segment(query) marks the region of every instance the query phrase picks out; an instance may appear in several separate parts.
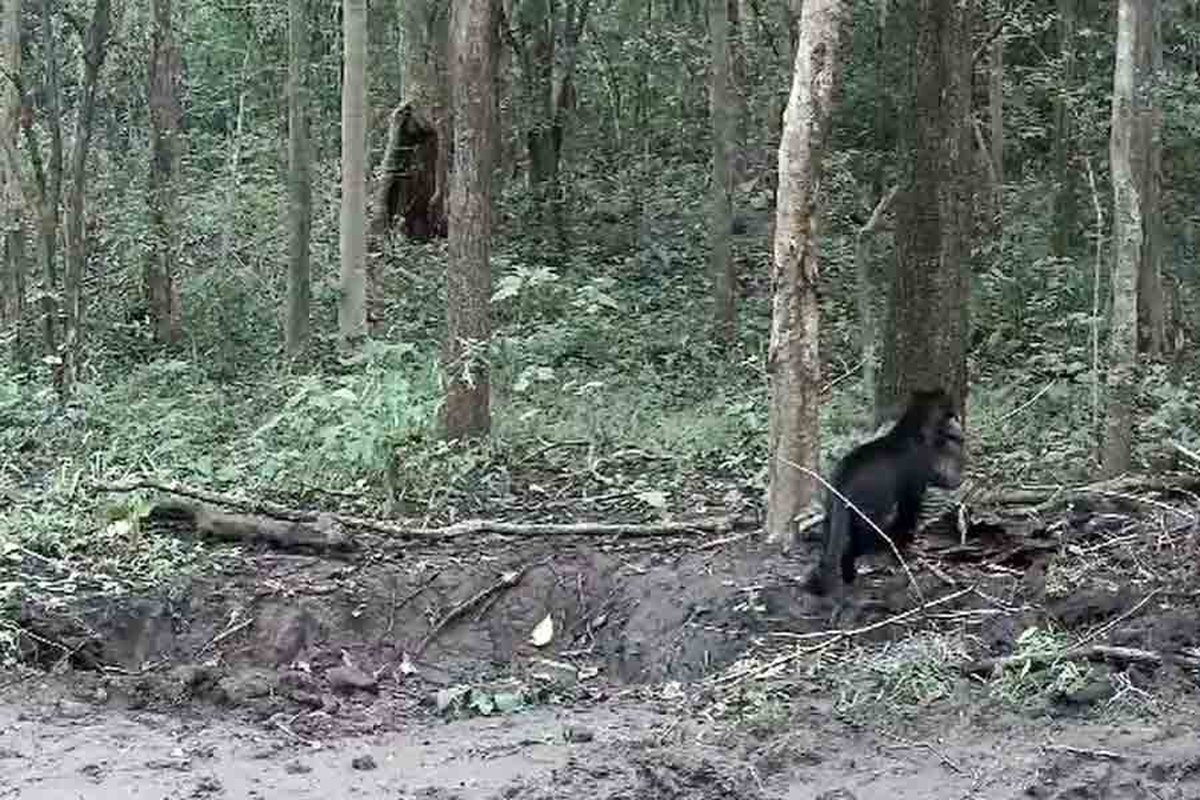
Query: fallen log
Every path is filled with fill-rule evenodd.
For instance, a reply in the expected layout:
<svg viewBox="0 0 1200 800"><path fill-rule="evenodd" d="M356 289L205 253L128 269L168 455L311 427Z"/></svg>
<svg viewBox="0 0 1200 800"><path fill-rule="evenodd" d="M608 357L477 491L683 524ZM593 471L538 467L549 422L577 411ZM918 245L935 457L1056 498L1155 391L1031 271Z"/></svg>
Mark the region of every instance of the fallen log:
<svg viewBox="0 0 1200 800"><path fill-rule="evenodd" d="M200 537L252 545L263 544L278 550L306 550L324 552L352 550L354 546L332 514L318 514L312 522L282 520L261 516L222 512L200 504L177 501L161 501L152 507L147 517L148 521L190 524Z"/></svg>

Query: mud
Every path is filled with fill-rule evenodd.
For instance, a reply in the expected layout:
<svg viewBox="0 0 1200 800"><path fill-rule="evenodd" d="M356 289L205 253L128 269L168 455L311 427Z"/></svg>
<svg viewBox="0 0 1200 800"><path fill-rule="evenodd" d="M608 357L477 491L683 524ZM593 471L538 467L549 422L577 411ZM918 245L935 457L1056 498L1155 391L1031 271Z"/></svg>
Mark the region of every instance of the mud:
<svg viewBox="0 0 1200 800"><path fill-rule="evenodd" d="M666 540L504 539L416 544L341 561L216 547L210 572L159 597L82 601L67 609L29 604L22 613L26 667L0 678L0 797L182 797L679 798L1200 798L1200 735L1195 724L1200 611L1194 568L1196 545L1190 534L1167 548L1138 547L1136 573L1117 555L1103 562L1040 550L1027 569L932 536L909 560L926 600L972 586L938 618L883 625L854 637L854 648L888 647L928 624L965 635L979 657L1009 654L1030 627L1055 625L1077 638L1157 652L1154 665L1100 665L1091 681L1024 711L1001 708L965 676L952 696L889 713L847 713L836 679L799 657L762 679L746 675L825 627L826 613L798 590L807 564L780 556L755 536ZM860 626L912 609L917 600L903 573L880 567L863 576ZM989 528L993 552L1026 546ZM1044 595L1068 573L1075 581L1070 592ZM549 642L530 640L548 616L553 624Z"/></svg>

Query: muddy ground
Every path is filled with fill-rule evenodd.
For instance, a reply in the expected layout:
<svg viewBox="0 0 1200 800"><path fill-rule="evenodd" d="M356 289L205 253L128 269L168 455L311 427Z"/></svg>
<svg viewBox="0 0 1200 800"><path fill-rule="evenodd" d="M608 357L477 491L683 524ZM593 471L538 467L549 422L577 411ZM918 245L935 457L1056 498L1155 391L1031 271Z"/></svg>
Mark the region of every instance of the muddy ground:
<svg viewBox="0 0 1200 800"><path fill-rule="evenodd" d="M181 797L588 798L1200 798L1198 533L1186 505L1169 511L1165 494L1157 510L1068 509L1049 521L974 524L966 542L931 532L908 558L925 601L955 599L822 647L828 614L798 589L807 566L799 557L780 558L756 533L641 539L493 536L371 549L337 558L215 546L212 572L156 597L84 600L67 608L30 605L24 613L27 666L0 679L0 798ZM934 630L971 648L965 662L1015 653L1022 633L1038 627L1065 631L1072 645L1126 648L1092 657L1089 679L1023 704L1003 703L988 688L995 675L964 669L951 690L907 705L882 702L845 678L856 662ZM921 605L904 574L880 558L858 591L866 601L852 623L864 629Z"/></svg>

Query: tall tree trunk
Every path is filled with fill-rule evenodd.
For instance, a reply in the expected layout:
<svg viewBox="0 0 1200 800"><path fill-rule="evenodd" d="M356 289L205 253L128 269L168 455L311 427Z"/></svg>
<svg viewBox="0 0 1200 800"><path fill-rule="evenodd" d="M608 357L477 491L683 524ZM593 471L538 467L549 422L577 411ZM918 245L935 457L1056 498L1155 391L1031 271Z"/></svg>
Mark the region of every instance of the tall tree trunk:
<svg viewBox="0 0 1200 800"><path fill-rule="evenodd" d="M345 0L343 7L344 42L342 100L341 208L340 215L340 282L341 294L338 311L339 336L342 347L357 347L366 333L366 233L365 158L366 136L365 114L366 98L366 51L367 41L365 0Z"/></svg>
<svg viewBox="0 0 1200 800"><path fill-rule="evenodd" d="M874 58L875 62L875 114L874 123L875 147L882 153L888 150L891 142L889 131L892 112L889 94L889 76L887 42L887 29L890 0L877 0ZM886 165L882 155L877 158L872 180L873 196L883 197Z"/></svg>
<svg viewBox="0 0 1200 800"><path fill-rule="evenodd" d="M84 204L86 191L87 161L95 114L96 94L100 71L106 57L111 17L110 0L95 0L92 19L85 36L83 51L84 69L70 160L71 187L68 196L65 234L67 255L64 285L65 307L63 388L65 393L70 394L77 380L82 351L84 324L82 285L87 259Z"/></svg>
<svg viewBox="0 0 1200 800"><path fill-rule="evenodd" d="M741 11L745 0L727 0L728 25L726 38L728 45L728 88L730 109L728 113L734 115L729 138L730 186L737 186L744 180L746 171L746 154L749 113L747 90L746 29L751 23L748 17L742 15Z"/></svg>
<svg viewBox="0 0 1200 800"><path fill-rule="evenodd" d="M990 159L992 167L993 199L994 207L992 225L998 233L1002 226L1002 210L1004 171L1004 129L1003 98L1004 56L1004 37L997 34L990 46L990 57L988 89L989 120L990 130ZM1001 7L998 12L1002 15L1006 12Z"/></svg>
<svg viewBox="0 0 1200 800"><path fill-rule="evenodd" d="M1163 68L1161 41L1161 3L1157 0L1145 0L1139 11L1135 57L1135 157L1134 166L1143 222L1141 255L1138 273L1138 328L1139 350L1154 358L1162 356L1165 340L1165 303L1161 270L1163 225L1161 202L1162 170L1162 112L1157 78Z"/></svg>
<svg viewBox="0 0 1200 800"><path fill-rule="evenodd" d="M569 115L575 106L574 76L583 33L591 6L591 0L566 0L562 5L562 19L557 18L557 4L531 0L524 0L519 11L522 72L524 77L526 102L531 118L527 124L526 137L529 166L529 184L538 205L543 227L554 227L560 246L563 238L564 214L560 177L560 164Z"/></svg>
<svg viewBox="0 0 1200 800"><path fill-rule="evenodd" d="M49 151L44 162L40 144L30 121L23 128L26 147L33 167L37 184L36 199L35 214L38 226L37 249L41 276L43 337L46 356L53 365L53 378L55 389L62 393L64 377L62 355L59 348L58 327L59 306L57 300L60 287L57 264L57 247L64 160L62 134L61 89L57 33L54 28L54 17L50 3L46 2L40 8L41 43L43 66L43 121L48 131Z"/></svg>
<svg viewBox="0 0 1200 800"><path fill-rule="evenodd" d="M453 32L451 48L453 55L452 102L455 125L454 169L451 179L449 211L449 267L447 275L447 327L443 353L443 367L447 392L443 409L444 433L449 440L486 435L490 427L488 370L485 362L474 352L490 338L489 306L491 293L490 259L493 102L490 47L493 4L491 0L458 0L451 25Z"/></svg>
<svg viewBox="0 0 1200 800"><path fill-rule="evenodd" d="M24 202L20 184L20 176L13 172L15 161L11 164L6 156L2 172L4 181L3 191L4 213L0 219L6 232L3 241L3 279L0 283L0 332L8 327L12 342L11 353L15 364L25 362L28 356L23 336L27 265L22 207ZM21 75L21 0L8 0L3 6L2 14L4 53L4 65L9 75L16 76ZM6 153L14 155L23 99L12 81L4 81L0 88L2 123L0 134L4 139Z"/></svg>
<svg viewBox="0 0 1200 800"><path fill-rule="evenodd" d="M1075 27L1077 0L1058 0L1058 23L1060 51L1063 67L1057 94L1054 103L1054 122L1055 128L1053 156L1056 180L1054 203L1054 231L1052 241L1055 256L1064 257L1069 254L1074 243L1077 224L1077 171L1072 165L1073 144L1072 117L1068 99L1075 82Z"/></svg>
<svg viewBox="0 0 1200 800"><path fill-rule="evenodd" d="M1113 228L1114 262L1112 278L1113 296L1109 355L1110 361L1106 382L1107 395L1106 428L1101 468L1105 476L1115 476L1127 470L1131 462L1134 394L1136 390L1138 349L1137 287L1144 231L1143 215L1138 191L1136 163L1139 156L1134 147L1144 143L1137 135L1137 42L1144 6L1153 0L1118 0L1118 26L1113 85L1110 153L1113 188Z"/></svg>
<svg viewBox="0 0 1200 800"><path fill-rule="evenodd" d="M412 0L402 5L402 67L403 103L411 106L416 116L432 123L435 133L432 199L427 202L427 229L423 228L418 237L445 236L451 134L452 124L449 106L448 30L449 0Z"/></svg>
<svg viewBox="0 0 1200 800"><path fill-rule="evenodd" d="M711 60L710 87L711 150L710 247L710 268L713 282L715 321L718 336L728 345L736 336L736 275L731 253L732 219L730 146L733 134L732 113L730 106L730 64L728 0L709 0L709 17Z"/></svg>
<svg viewBox="0 0 1200 800"><path fill-rule="evenodd" d="M179 60L174 41L171 0L151 0L152 31L149 98L151 125L151 158L148 196L150 227L150 249L145 266L144 281L157 342L170 343L178 336L180 313L175 272L175 250L176 188L179 166L179 131L181 114L176 89L179 73Z"/></svg>
<svg viewBox="0 0 1200 800"><path fill-rule="evenodd" d="M309 33L308 6L306 0L289 0L288 148L289 224L289 257L287 314L285 340L286 354L294 358L306 348L310 334L310 250L312 207L312 194L309 164L309 132L308 55Z"/></svg>
<svg viewBox="0 0 1200 800"><path fill-rule="evenodd" d="M885 349L876 395L876 422L884 409L903 403L911 391L941 386L953 394L965 411L966 381L966 336L968 328L968 235L972 220L969 185L971 145L970 125L972 0L919 0L915 52L916 76L912 123L904 126L907 150L901 161L909 166L907 188L898 211L897 258L885 321Z"/></svg>
<svg viewBox="0 0 1200 800"><path fill-rule="evenodd" d="M795 534L794 520L811 501L815 489L812 478L796 469L796 465L815 471L819 465L818 409L820 384L817 234L819 184L824 150L830 129L843 8L840 0L807 0L803 7L790 96L785 116L778 165L779 178L774 245L773 281L774 289L768 367L771 377L769 417L769 473L767 531L769 540L790 550Z"/></svg>
<svg viewBox="0 0 1200 800"><path fill-rule="evenodd" d="M859 319L859 331L862 362L862 380L864 393L868 407L873 404L876 393L877 352L878 334L874 303L877 292L870 274L869 245L871 236L876 234L898 191L894 188L881 197L867 222L857 232L855 242L856 294Z"/></svg>

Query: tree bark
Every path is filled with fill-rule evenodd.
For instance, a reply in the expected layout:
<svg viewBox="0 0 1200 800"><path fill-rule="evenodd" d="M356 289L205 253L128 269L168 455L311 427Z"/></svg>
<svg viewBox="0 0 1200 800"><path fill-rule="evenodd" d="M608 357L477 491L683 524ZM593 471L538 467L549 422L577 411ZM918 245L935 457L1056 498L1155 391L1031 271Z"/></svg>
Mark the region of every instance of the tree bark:
<svg viewBox="0 0 1200 800"><path fill-rule="evenodd" d="M991 225L996 234L1002 230L1004 166L1004 125L1003 102L1004 52L1004 37L997 34L990 46L990 61L988 77L988 95L990 138L990 160L992 168L992 216ZM1005 12L1002 6L999 11L1002 16Z"/></svg>
<svg viewBox="0 0 1200 800"><path fill-rule="evenodd" d="M1161 40L1161 3L1157 0L1145 0L1138 12L1137 39L1135 47L1135 154L1134 166L1143 222L1141 255L1138 273L1138 327L1139 351L1155 359L1163 354L1165 339L1165 307L1162 276L1162 218L1161 197L1162 175L1162 115L1158 78L1163 66Z"/></svg>
<svg viewBox="0 0 1200 800"><path fill-rule="evenodd" d="M856 293L859 318L859 339L862 361L862 382L867 405L873 404L876 392L877 351L878 335L874 303L877 292L871 277L868 250L870 238L879 228L885 215L894 201L897 191L894 187L881 197L867 222L857 232L855 242Z"/></svg>
<svg viewBox="0 0 1200 800"><path fill-rule="evenodd" d="M1 173L4 180L4 214L1 220L5 226L3 266L3 279L0 283L0 331L7 327L12 343L11 353L14 363L26 362L27 356L22 329L24 320L27 265L22 207L24 200L20 184L20 176L14 172L15 164L10 164L6 156ZM22 0L8 0L3 6L2 15L4 50L4 65L9 75L21 75L21 50L20 37ZM0 86L2 125L0 136L4 137L6 152L15 153L22 99L16 86L10 81L4 81Z"/></svg>
<svg viewBox="0 0 1200 800"><path fill-rule="evenodd" d="M365 147L367 13L365 0L345 0L343 7L344 45L343 58L341 186L340 235L340 282L341 294L338 311L340 345L345 348L357 347L366 334L366 244Z"/></svg>
<svg viewBox="0 0 1200 800"><path fill-rule="evenodd" d="M970 209L971 137L970 129L972 0L919 0L917 22L915 98L911 123L904 126L905 144L902 162L908 166L907 186L898 211L897 258L885 320L885 347L876 395L876 422L882 409L903 403L911 391L942 386L956 398L964 414L967 389L966 338L968 327L968 234L973 216Z"/></svg>
<svg viewBox="0 0 1200 800"><path fill-rule="evenodd" d="M452 123L449 105L448 30L449 0L412 0L403 4L403 72L404 102L428 115L436 132L434 187L433 199L429 203L430 226L436 236L445 235L451 134Z"/></svg>
<svg viewBox="0 0 1200 800"><path fill-rule="evenodd" d="M1075 24L1077 0L1058 0L1058 21L1060 56L1063 63L1061 82L1054 103L1055 134L1053 155L1056 180L1054 203L1054 231L1052 239L1053 253L1063 258L1069 254L1074 243L1077 224L1076 186L1076 170L1072 168L1073 139L1072 116L1068 101L1069 94L1074 87L1075 65Z"/></svg>
<svg viewBox="0 0 1200 800"><path fill-rule="evenodd" d="M1134 147L1146 143L1137 136L1137 41L1145 0L1118 0L1118 27L1113 85L1110 155L1113 186L1113 230L1114 262L1112 278L1113 296L1107 389L1106 430L1102 458L1103 476L1113 477L1127 470L1131 464L1133 399L1136 388L1138 348L1137 287L1144 232L1142 209L1138 191L1136 163L1139 156Z"/></svg>
<svg viewBox="0 0 1200 800"><path fill-rule="evenodd" d="M709 0L710 53L711 57L710 92L711 147L710 248L710 267L713 284L716 333L725 344L731 344L736 336L736 275L731 253L732 219L732 181L730 153L733 128L730 104L730 62L728 0Z"/></svg>
<svg viewBox="0 0 1200 800"><path fill-rule="evenodd" d="M310 253L312 206L312 193L309 160L309 117L308 66L309 32L308 5L306 0L289 0L288 128L289 256L285 349L288 357L296 357L306 348L310 334Z"/></svg>
<svg viewBox="0 0 1200 800"><path fill-rule="evenodd" d="M444 434L450 440L486 435L490 429L489 380L486 361L478 357L477 348L485 344L490 336L489 304L491 295L490 254L493 101L492 59L489 53L493 7L492 0L458 0L452 22L452 106L455 123L454 162L449 201L449 267L447 277L447 328L443 354L443 366L447 391L443 411Z"/></svg>
<svg viewBox="0 0 1200 800"><path fill-rule="evenodd" d="M739 185L745 178L747 133L750 114L748 105L747 90L746 29L750 24L748 17L742 15L742 6L746 0L727 0L728 27L726 35L728 59L727 77L729 113L734 117L730 126L731 132L727 138L729 153L731 187Z"/></svg>
<svg viewBox="0 0 1200 800"><path fill-rule="evenodd" d="M771 377L769 419L769 477L767 527L768 539L790 550L795 534L794 520L810 502L814 492L814 481L795 466L816 470L819 460L818 404L820 388L818 278L816 237L819 207L816 191L820 183L823 156L830 129L843 10L840 0L807 0L803 7L791 89L780 147L773 271L774 292L768 365Z"/></svg>
<svg viewBox="0 0 1200 800"><path fill-rule="evenodd" d="M176 185L179 167L179 132L181 112L175 89L179 73L179 56L174 42L171 0L151 0L152 33L149 87L151 130L151 158L148 196L150 227L150 251L145 266L144 281L157 341L161 344L173 342L178 334L180 313L175 275L175 251Z"/></svg>
<svg viewBox="0 0 1200 800"><path fill-rule="evenodd" d="M85 231L85 203L88 154L95 114L96 94L100 72L106 57L111 19L110 0L95 0L92 18L83 43L84 67L70 160L70 190L68 195L65 232L67 257L64 284L65 307L63 385L64 393L70 394L74 387L82 354L84 319L82 285L87 259Z"/></svg>

